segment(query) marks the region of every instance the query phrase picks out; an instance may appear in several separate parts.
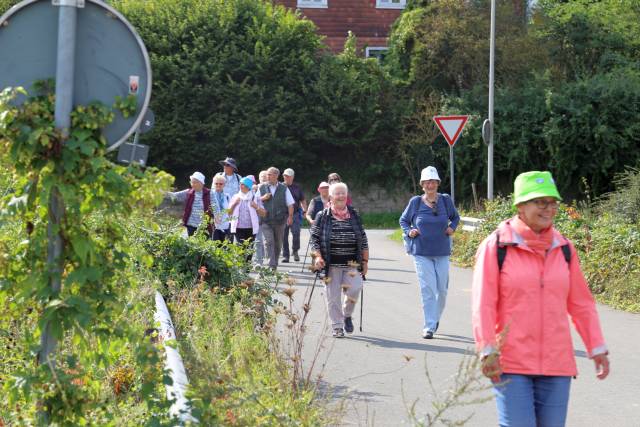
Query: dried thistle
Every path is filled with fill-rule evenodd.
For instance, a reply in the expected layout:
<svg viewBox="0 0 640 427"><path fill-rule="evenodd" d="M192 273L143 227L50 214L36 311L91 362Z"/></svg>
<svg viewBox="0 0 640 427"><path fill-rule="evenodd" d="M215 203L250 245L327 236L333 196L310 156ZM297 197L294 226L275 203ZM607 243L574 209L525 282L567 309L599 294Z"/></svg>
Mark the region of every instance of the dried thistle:
<svg viewBox="0 0 640 427"><path fill-rule="evenodd" d="M408 362L410 362L413 358L414 360L414 356L403 355L403 358Z"/></svg>
<svg viewBox="0 0 640 427"><path fill-rule="evenodd" d="M310 305L308 303L304 303L306 304L303 304L303 311L306 313L308 313L310 309Z"/></svg>
<svg viewBox="0 0 640 427"><path fill-rule="evenodd" d="M292 286L296 284L296 282L295 278L287 276L286 280L285 278L285 283L289 285L290 286Z"/></svg>
<svg viewBox="0 0 640 427"><path fill-rule="evenodd" d="M288 298L293 299L293 294L295 293L297 289L290 286L290 287L283 289L281 292L288 297Z"/></svg>

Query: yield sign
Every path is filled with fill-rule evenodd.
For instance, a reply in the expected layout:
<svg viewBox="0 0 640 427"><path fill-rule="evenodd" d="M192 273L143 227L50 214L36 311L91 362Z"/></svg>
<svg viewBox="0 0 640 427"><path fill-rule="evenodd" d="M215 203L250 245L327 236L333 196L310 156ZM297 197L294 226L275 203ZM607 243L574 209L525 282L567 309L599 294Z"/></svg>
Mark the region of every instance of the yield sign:
<svg viewBox="0 0 640 427"><path fill-rule="evenodd" d="M463 115L458 116L434 116L433 119L436 123L442 134L445 138L448 144L452 147L454 146L462 131L465 126L469 116Z"/></svg>

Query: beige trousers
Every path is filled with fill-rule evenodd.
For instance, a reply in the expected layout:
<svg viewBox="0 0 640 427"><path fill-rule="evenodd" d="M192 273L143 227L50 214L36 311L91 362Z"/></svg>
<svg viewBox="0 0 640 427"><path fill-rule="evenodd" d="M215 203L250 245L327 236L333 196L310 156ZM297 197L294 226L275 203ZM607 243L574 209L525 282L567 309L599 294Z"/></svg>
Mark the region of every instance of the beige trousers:
<svg viewBox="0 0 640 427"><path fill-rule="evenodd" d="M350 267L329 267L329 281L326 285L326 293L327 307L330 321L333 329L344 327L344 318L352 315L363 284L361 273L356 268Z"/></svg>

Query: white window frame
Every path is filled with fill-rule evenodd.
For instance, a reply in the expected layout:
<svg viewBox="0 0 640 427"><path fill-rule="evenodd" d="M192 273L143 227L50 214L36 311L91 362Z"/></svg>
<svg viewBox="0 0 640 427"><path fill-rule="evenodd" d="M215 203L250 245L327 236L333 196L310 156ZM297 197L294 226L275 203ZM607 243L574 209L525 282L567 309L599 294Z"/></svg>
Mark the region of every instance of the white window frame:
<svg viewBox="0 0 640 427"><path fill-rule="evenodd" d="M381 9L404 9L406 6L406 0L399 0L399 3L392 3L391 0L376 0L376 8Z"/></svg>
<svg viewBox="0 0 640 427"><path fill-rule="evenodd" d="M379 58L370 54L371 51L385 51L385 52L389 50L389 48L384 46L372 46L370 47L366 47L365 50L365 57L368 58L374 58L379 59Z"/></svg>
<svg viewBox="0 0 640 427"><path fill-rule="evenodd" d="M315 1L311 0L297 0L297 8L328 8L328 0Z"/></svg>

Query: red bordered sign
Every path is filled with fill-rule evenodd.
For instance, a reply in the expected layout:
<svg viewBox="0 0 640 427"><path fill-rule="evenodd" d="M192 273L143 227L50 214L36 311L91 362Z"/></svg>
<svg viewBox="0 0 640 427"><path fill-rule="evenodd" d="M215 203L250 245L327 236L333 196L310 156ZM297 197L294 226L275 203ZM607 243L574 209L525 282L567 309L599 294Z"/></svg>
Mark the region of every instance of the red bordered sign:
<svg viewBox="0 0 640 427"><path fill-rule="evenodd" d="M449 145L453 147L458 139L468 120L469 116L463 115L457 116L434 116L433 119L444 137Z"/></svg>

